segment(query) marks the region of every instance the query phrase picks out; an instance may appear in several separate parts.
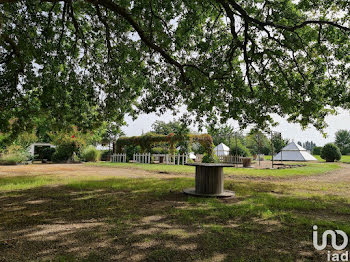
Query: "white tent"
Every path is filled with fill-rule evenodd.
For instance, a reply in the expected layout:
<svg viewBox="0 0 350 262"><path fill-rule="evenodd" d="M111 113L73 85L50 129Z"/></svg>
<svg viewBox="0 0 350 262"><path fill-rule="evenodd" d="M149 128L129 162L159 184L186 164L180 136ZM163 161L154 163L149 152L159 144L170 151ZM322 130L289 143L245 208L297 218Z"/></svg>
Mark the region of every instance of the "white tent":
<svg viewBox="0 0 350 262"><path fill-rule="evenodd" d="M278 154L274 156L274 160L279 161L316 161L317 159L311 155L308 151L299 145L294 142L292 142L283 148Z"/></svg>
<svg viewBox="0 0 350 262"><path fill-rule="evenodd" d="M221 143L215 147L214 150L215 154L218 156L225 156L229 155L229 151L230 151L229 147L222 143Z"/></svg>

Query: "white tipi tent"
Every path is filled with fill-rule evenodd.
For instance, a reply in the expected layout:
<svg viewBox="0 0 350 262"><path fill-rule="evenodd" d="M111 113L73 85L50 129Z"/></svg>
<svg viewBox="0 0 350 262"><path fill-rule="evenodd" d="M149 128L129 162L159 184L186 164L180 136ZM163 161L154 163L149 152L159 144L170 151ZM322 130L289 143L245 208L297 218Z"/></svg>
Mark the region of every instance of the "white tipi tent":
<svg viewBox="0 0 350 262"><path fill-rule="evenodd" d="M307 150L302 147L294 142L292 142L283 148L278 154L274 156L274 160L279 161L316 161L317 159L310 154Z"/></svg>
<svg viewBox="0 0 350 262"><path fill-rule="evenodd" d="M229 151L230 151L229 147L222 143L221 143L215 147L214 150L215 154L218 156L225 156L229 155Z"/></svg>

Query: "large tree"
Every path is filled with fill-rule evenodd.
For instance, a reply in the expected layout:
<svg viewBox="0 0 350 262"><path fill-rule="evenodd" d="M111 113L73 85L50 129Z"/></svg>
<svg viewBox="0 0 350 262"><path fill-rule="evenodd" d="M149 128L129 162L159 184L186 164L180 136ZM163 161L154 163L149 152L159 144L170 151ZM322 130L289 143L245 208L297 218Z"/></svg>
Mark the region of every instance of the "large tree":
<svg viewBox="0 0 350 262"><path fill-rule="evenodd" d="M336 146L338 146L342 154L345 155L350 152L350 132L347 130L338 130L335 134L335 142Z"/></svg>
<svg viewBox="0 0 350 262"><path fill-rule="evenodd" d="M0 0L0 131L13 130L31 128L31 116L45 115L57 127L72 124L87 129L105 120L116 122L121 121L126 113L134 116L140 112L163 112L167 109L175 109L177 105L184 104L197 120L204 119L212 121L218 118L222 122L231 119L238 120L242 126L253 123L264 129L272 122L271 114L275 113L304 126L311 124L320 130L325 126L324 117L338 107L349 108L350 42L350 2L346 0L331 1L317 0L282 1L254 0L243 1L225 0L141 0L135 1L113 0Z"/></svg>
<svg viewBox="0 0 350 262"><path fill-rule="evenodd" d="M169 135L170 133L179 134L189 134L191 131L189 127L180 121L172 121L166 122L157 120L152 124L152 128L151 132L158 134L165 135Z"/></svg>

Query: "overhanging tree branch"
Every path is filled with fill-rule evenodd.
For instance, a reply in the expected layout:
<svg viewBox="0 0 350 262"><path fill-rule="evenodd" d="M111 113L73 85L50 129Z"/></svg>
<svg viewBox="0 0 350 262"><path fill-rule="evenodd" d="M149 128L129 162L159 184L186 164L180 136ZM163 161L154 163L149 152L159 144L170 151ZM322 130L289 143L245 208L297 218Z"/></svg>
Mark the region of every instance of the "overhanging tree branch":
<svg viewBox="0 0 350 262"><path fill-rule="evenodd" d="M276 28L285 30L293 32L298 29L302 28L308 25L312 24L323 25L321 24L329 25L333 26L345 31L350 32L350 28L345 26L340 25L335 22L323 20L307 20L293 26L289 26L278 24L268 21L262 21L250 16L249 15L237 2L233 0L229 0L229 3L244 19L264 27L266 26L270 26Z"/></svg>

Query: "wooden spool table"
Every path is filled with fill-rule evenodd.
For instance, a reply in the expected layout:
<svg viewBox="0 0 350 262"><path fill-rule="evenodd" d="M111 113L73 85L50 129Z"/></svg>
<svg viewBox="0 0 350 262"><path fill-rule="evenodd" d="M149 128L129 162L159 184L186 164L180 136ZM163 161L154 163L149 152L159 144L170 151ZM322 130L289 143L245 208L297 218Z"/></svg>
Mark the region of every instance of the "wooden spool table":
<svg viewBox="0 0 350 262"><path fill-rule="evenodd" d="M206 163L196 163L192 164L185 164L187 165L196 167L195 180L195 188L183 189L184 193L195 196L218 197L232 197L235 195L233 191L224 190L224 180L223 167L234 167L234 164Z"/></svg>

